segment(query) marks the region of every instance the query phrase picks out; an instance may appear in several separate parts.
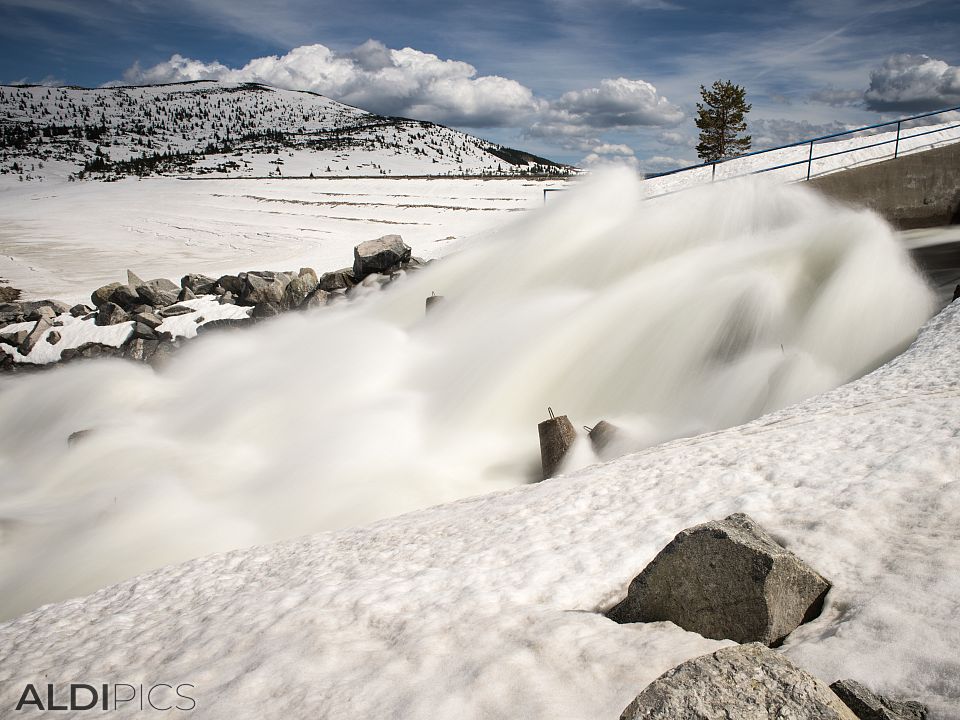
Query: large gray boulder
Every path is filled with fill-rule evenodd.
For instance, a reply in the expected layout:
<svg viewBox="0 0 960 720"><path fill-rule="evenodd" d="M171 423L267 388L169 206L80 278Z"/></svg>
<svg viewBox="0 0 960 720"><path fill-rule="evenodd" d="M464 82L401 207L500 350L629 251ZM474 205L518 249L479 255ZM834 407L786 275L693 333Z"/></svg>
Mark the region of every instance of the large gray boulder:
<svg viewBox="0 0 960 720"><path fill-rule="evenodd" d="M137 290L127 285L120 285L109 295L109 301L119 306L129 313L135 306L140 305L142 301Z"/></svg>
<svg viewBox="0 0 960 720"><path fill-rule="evenodd" d="M326 292L333 292L339 290L345 290L354 286L357 281L352 268L344 268L339 270L325 273L322 274L319 280L319 287Z"/></svg>
<svg viewBox="0 0 960 720"><path fill-rule="evenodd" d="M129 314L118 305L112 302L106 302L99 306L98 312L95 320L95 324L101 326L115 325L130 320Z"/></svg>
<svg viewBox="0 0 960 720"><path fill-rule="evenodd" d="M311 274L296 277L287 284L282 297L280 305L282 309L286 311L300 308L311 293L317 289L318 283L317 278Z"/></svg>
<svg viewBox="0 0 960 720"><path fill-rule="evenodd" d="M779 645L795 628L819 615L830 583L795 555L781 546L750 518L743 514L734 514L721 521L708 522L680 532L630 584L627 598L607 615L620 623L671 621L682 628L710 638Z"/></svg>
<svg viewBox="0 0 960 720"><path fill-rule="evenodd" d="M201 274L188 274L181 278L181 288L190 290L193 294L198 296L209 294L214 294L214 289L218 281Z"/></svg>
<svg viewBox="0 0 960 720"><path fill-rule="evenodd" d="M109 301L111 295L119 288L123 286L123 284L116 282L100 287L91 294L91 301L93 306L97 307Z"/></svg>
<svg viewBox="0 0 960 720"><path fill-rule="evenodd" d="M689 660L663 674L640 693L621 714L621 720L796 720L857 720L855 716L825 684L792 663L785 657L759 643L724 648L714 653Z"/></svg>
<svg viewBox="0 0 960 720"><path fill-rule="evenodd" d="M30 331L26 329L21 329L16 331L0 332L0 342L4 343L13 347L18 347L26 340L30 333Z"/></svg>
<svg viewBox="0 0 960 720"><path fill-rule="evenodd" d="M137 287L136 290L141 299L147 304L157 308L165 307L176 303L181 289L178 285L165 278L161 278L148 281Z"/></svg>
<svg viewBox="0 0 960 720"><path fill-rule="evenodd" d="M365 241L354 248L354 255L353 276L358 281L374 273L385 274L397 268L411 258L411 248L405 244L400 235L386 235L375 240Z"/></svg>
<svg viewBox="0 0 960 720"><path fill-rule="evenodd" d="M858 682L851 680L839 680L830 685L831 690L835 693L860 720L926 720L928 716L928 711L925 705L915 701L901 701L876 694Z"/></svg>
<svg viewBox="0 0 960 720"><path fill-rule="evenodd" d="M243 290L240 295L241 304L254 306L267 303L279 306L282 302L284 291L289 282L289 278L282 274L261 272L255 273L251 272L246 275Z"/></svg>

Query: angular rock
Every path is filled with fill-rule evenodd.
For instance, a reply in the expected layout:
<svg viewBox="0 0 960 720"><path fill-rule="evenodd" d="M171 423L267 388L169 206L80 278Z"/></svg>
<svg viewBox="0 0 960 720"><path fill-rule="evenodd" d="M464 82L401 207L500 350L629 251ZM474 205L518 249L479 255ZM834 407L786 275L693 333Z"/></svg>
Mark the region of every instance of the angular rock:
<svg viewBox="0 0 960 720"><path fill-rule="evenodd" d="M81 317L90 313L94 310L90 307L84 304L78 304L71 307L68 312L71 316L76 317Z"/></svg>
<svg viewBox="0 0 960 720"><path fill-rule="evenodd" d="M324 307L328 302L330 294L318 288L317 287L305 300L301 306L301 310L309 310Z"/></svg>
<svg viewBox="0 0 960 720"><path fill-rule="evenodd" d="M345 268L337 271L323 273L319 281L319 288L327 292L333 292L339 290L345 290L353 287L356 283L352 268Z"/></svg>
<svg viewBox="0 0 960 720"><path fill-rule="evenodd" d="M776 718L783 720L856 720L855 716L824 683L795 665L782 655L758 643L724 648L714 653L689 660L666 672L645 688L621 714L621 720L769 720Z"/></svg>
<svg viewBox="0 0 960 720"><path fill-rule="evenodd" d="M136 322L147 326L150 328L155 328L159 326L163 323L163 318L160 317L152 312L139 312L131 318Z"/></svg>
<svg viewBox="0 0 960 720"><path fill-rule="evenodd" d="M20 329L20 330L4 333L0 333L0 342L4 343L13 347L19 347L27 338L30 333L30 331L26 329Z"/></svg>
<svg viewBox="0 0 960 720"><path fill-rule="evenodd" d="M713 521L681 531L630 584L627 598L607 614L619 623L670 621L684 629L715 639L729 639L743 643L756 641L776 647L796 627L818 616L830 583L795 555L781 546L747 515L737 513L719 521Z"/></svg>
<svg viewBox="0 0 960 720"><path fill-rule="evenodd" d="M137 287L137 292L140 297L145 303L158 308L165 307L176 303L181 288L170 280L163 278L148 281Z"/></svg>
<svg viewBox="0 0 960 720"><path fill-rule="evenodd" d="M131 338L136 339L156 339L157 335L153 328L141 322L135 322Z"/></svg>
<svg viewBox="0 0 960 720"><path fill-rule="evenodd" d="M179 316L195 312L195 310L187 306L178 304L160 309L157 313L163 318Z"/></svg>
<svg viewBox="0 0 960 720"><path fill-rule="evenodd" d="M178 302L184 302L184 301L196 299L196 294L188 287L186 287L181 289L180 293L178 295Z"/></svg>
<svg viewBox="0 0 960 720"><path fill-rule="evenodd" d="M277 316L282 312L280 305L272 302L263 302L255 305L251 314L251 317L258 320L261 320Z"/></svg>
<svg viewBox="0 0 960 720"><path fill-rule="evenodd" d="M398 267L411 258L411 248L405 244L400 235L387 235L374 240L366 241L356 246L354 250L354 257L353 274L355 278L362 279L373 273L386 273Z"/></svg>
<svg viewBox="0 0 960 720"><path fill-rule="evenodd" d="M228 291L223 293L218 300L219 304L229 304L236 305L236 300L232 292Z"/></svg>
<svg viewBox="0 0 960 720"><path fill-rule="evenodd" d="M128 321L131 317L121 307L111 302L106 302L99 306L99 310L95 319L95 323L100 326L104 326L113 325Z"/></svg>
<svg viewBox="0 0 960 720"><path fill-rule="evenodd" d="M258 273L251 272L247 274L243 290L240 296L240 303L246 305L255 305L269 303L279 306L282 302L284 291L289 281L286 277L278 274L262 272Z"/></svg>
<svg viewBox="0 0 960 720"><path fill-rule="evenodd" d="M224 318L224 319L213 320L204 324L197 328L198 335L220 330L231 329L235 329L246 326L251 324L249 319Z"/></svg>
<svg viewBox="0 0 960 720"><path fill-rule="evenodd" d="M64 350L61 355L61 360L66 361L84 358L113 357L119 355L122 351L118 348L93 342L88 342L74 348Z"/></svg>
<svg viewBox="0 0 960 720"><path fill-rule="evenodd" d="M307 279L308 281L313 282L315 288L319 283L318 276L313 268L304 267L299 269L298 277Z"/></svg>
<svg viewBox="0 0 960 720"><path fill-rule="evenodd" d="M24 313L23 309L19 303L2 303L0 306L0 326L24 321Z"/></svg>
<svg viewBox="0 0 960 720"><path fill-rule="evenodd" d="M5 303L17 301L20 297L21 293L19 289L7 286L0 286L0 301Z"/></svg>
<svg viewBox="0 0 960 720"><path fill-rule="evenodd" d="M181 278L180 284L182 289L188 289L197 296L209 294L214 294L214 289L218 281L201 274L188 274Z"/></svg>
<svg viewBox="0 0 960 720"><path fill-rule="evenodd" d="M27 336L17 348L18 352L23 356L27 356L40 341L45 338L52 326L46 319L41 318L29 332Z"/></svg>
<svg viewBox="0 0 960 720"><path fill-rule="evenodd" d="M295 278L289 282L284 290L280 305L283 310L292 310L301 307L307 298L317 287L318 283L315 277L307 275Z"/></svg>
<svg viewBox="0 0 960 720"><path fill-rule="evenodd" d="M126 285L121 285L110 294L109 301L117 305L129 313L135 306L141 304L141 298L136 290Z"/></svg>
<svg viewBox="0 0 960 720"><path fill-rule="evenodd" d="M829 687L860 720L926 720L928 716L928 711L925 705L915 701L902 701L893 699L876 694L858 682L849 679L834 682Z"/></svg>
<svg viewBox="0 0 960 720"><path fill-rule="evenodd" d="M91 295L91 300L94 307L98 307L109 301L109 299L113 292L123 285L122 284L114 282L101 287L94 291Z"/></svg>
<svg viewBox="0 0 960 720"><path fill-rule="evenodd" d="M244 280L238 276L224 275L216 281L214 293L219 294L223 294L223 292L230 292L235 297L239 297L243 291L244 285ZM220 287L220 292L215 289Z"/></svg>
<svg viewBox="0 0 960 720"><path fill-rule="evenodd" d="M158 349L160 343L157 339L141 338L135 338L124 346L123 354L126 358L137 361L149 361Z"/></svg>
<svg viewBox="0 0 960 720"><path fill-rule="evenodd" d="M33 309L29 314L25 315L27 320L36 321L43 319L52 322L57 314L53 308L48 306L43 306Z"/></svg>
<svg viewBox="0 0 960 720"><path fill-rule="evenodd" d="M62 338L61 334L55 330L48 333L46 337L46 342L52 345L59 343Z"/></svg>
<svg viewBox="0 0 960 720"><path fill-rule="evenodd" d="M127 271L127 284L131 290L135 290L140 286L145 284L145 281L143 280L131 270L129 268Z"/></svg>
<svg viewBox="0 0 960 720"><path fill-rule="evenodd" d="M151 366L155 368L162 366L170 360L180 346L179 341L167 340L161 340L148 361Z"/></svg>

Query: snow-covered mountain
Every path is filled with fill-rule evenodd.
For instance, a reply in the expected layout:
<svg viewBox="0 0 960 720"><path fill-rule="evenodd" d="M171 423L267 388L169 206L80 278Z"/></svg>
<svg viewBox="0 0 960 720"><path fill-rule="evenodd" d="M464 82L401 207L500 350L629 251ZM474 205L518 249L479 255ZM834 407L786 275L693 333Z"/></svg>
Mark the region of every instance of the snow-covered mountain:
<svg viewBox="0 0 960 720"><path fill-rule="evenodd" d="M52 177L111 178L121 175L173 174L230 177L465 175L567 174L572 168L527 153L507 148L431 122L380 116L311 92L283 90L258 84L203 81L169 85L88 89L72 87L0 86L0 174L12 174L27 180Z"/></svg>

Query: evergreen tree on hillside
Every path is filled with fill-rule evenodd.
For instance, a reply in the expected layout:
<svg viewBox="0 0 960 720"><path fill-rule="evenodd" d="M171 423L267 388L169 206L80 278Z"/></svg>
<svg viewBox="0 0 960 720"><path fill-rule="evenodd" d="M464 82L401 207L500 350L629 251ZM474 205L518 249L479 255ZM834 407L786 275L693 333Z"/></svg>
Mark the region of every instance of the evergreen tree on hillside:
<svg viewBox="0 0 960 720"><path fill-rule="evenodd" d="M700 131L697 153L700 158L707 162L715 161L739 155L749 150L751 146L751 136L742 134L748 129L744 117L750 110L752 106L745 101L745 89L730 82L717 80L709 90L701 85L700 90L703 102L697 104L698 113L695 122Z"/></svg>

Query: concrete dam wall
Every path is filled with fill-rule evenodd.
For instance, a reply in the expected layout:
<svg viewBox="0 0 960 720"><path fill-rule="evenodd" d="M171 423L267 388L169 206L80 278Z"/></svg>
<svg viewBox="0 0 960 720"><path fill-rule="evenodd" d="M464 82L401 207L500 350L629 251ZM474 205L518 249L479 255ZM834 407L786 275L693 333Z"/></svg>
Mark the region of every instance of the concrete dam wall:
<svg viewBox="0 0 960 720"><path fill-rule="evenodd" d="M830 197L843 203L874 209L900 230L948 225L960 222L960 142L947 146L843 171L810 180L808 184Z"/></svg>

